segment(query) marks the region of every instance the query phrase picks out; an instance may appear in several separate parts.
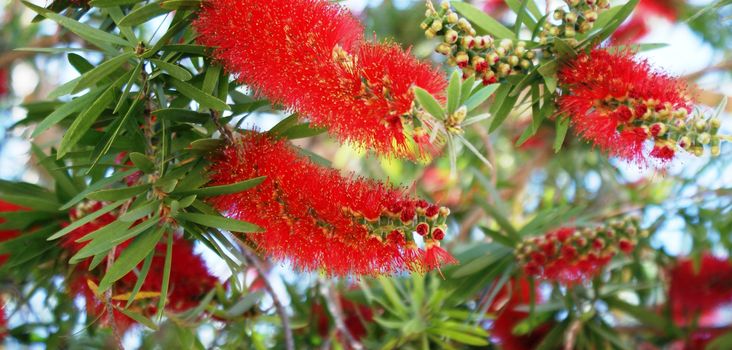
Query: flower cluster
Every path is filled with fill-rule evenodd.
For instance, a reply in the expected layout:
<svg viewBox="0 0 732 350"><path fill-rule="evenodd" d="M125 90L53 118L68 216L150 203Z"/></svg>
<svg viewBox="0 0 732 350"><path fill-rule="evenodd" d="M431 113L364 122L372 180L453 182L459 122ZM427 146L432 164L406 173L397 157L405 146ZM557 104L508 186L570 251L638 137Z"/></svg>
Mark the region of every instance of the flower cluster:
<svg viewBox="0 0 732 350"><path fill-rule="evenodd" d="M542 30L539 34L539 41L541 45L547 45L552 38L558 38L566 40L570 46L575 47L579 44L575 37L578 34L584 34L592 30L600 12L610 7L610 0L565 0L567 6L566 10L561 8L555 9L551 17L556 21L556 25L547 20L543 26Z"/></svg>
<svg viewBox="0 0 732 350"><path fill-rule="evenodd" d="M527 48L526 43L522 41L514 41L510 39L503 39L497 44L490 35L478 36L475 29L465 18L461 18L450 8L448 0L443 2L437 10L429 0L427 4L426 18L421 24L426 36L432 38L439 35L444 39L437 47L435 51L446 56L448 64L460 67L463 73L463 79L474 75L486 85L495 83L509 75L529 71L534 65L535 52Z"/></svg>
<svg viewBox="0 0 732 350"><path fill-rule="evenodd" d="M423 126L423 121L419 120L412 87L417 86L437 96L441 95L446 85L444 75L426 63L421 63L395 44L387 43L378 44L365 41L362 25L343 8L326 0L216 0L206 2L195 23L201 43L215 48L214 55L229 70L237 74L239 79L274 102L292 108L308 119L316 126L325 127L343 141L351 141L379 153L415 159L426 156L412 141L413 130Z"/></svg>
<svg viewBox="0 0 732 350"><path fill-rule="evenodd" d="M659 0L641 0L637 6L631 18L614 32L612 36L612 41L616 43L623 44L635 43L649 32L651 24L649 20L655 17L659 17L664 18L670 21L674 21L678 14L678 5L679 1Z"/></svg>
<svg viewBox="0 0 732 350"><path fill-rule="evenodd" d="M683 258L678 260L676 264L669 272L670 279L668 296L672 313L677 320L690 322L703 314L714 310L725 303L732 302L732 265L728 259L705 254L701 257L696 268L693 258Z"/></svg>
<svg viewBox="0 0 732 350"><path fill-rule="evenodd" d="M209 201L225 215L257 224L265 229L265 233L252 234L247 236L259 249L277 260L288 260L297 268L308 271L320 269L329 275L369 275L388 274L406 270L421 271L436 269L442 264L455 262L454 258L440 247L440 241L445 237L448 209L406 197L398 190L377 182L341 176L337 170L320 167L298 154L297 150L283 141L264 134L248 133L226 148L212 163L211 185L224 185L262 176L268 177L264 182L249 190L239 193L214 197ZM424 238L425 249L418 248L413 232Z"/></svg>
<svg viewBox="0 0 732 350"><path fill-rule="evenodd" d="M208 270L202 258L193 252L193 243L176 235L173 240L172 259L166 308L167 311L180 312L196 307L208 291L214 288L218 280ZM72 294L85 297L88 312L95 316L101 316L107 311L105 303L98 295L94 287L103 275L106 268L105 261L95 267L91 257L78 263L69 285ZM90 241L78 241L83 237L115 221L118 213L111 212L102 215L94 220L79 227L62 238L61 246L71 254L79 252ZM166 244L162 242L156 246L151 266L140 290L142 294L154 295L162 289L166 250ZM133 270L115 283L112 303L117 307L124 307L127 301L127 295L132 291L138 280L138 276ZM69 215L72 222L102 208L103 202L89 201L80 204L70 211ZM157 302L150 301L148 296L137 301L131 308L140 313L149 316L157 312ZM117 329L123 332L135 322L115 309L114 316ZM117 257L132 241L127 241L119 244L116 253ZM104 322L108 321L105 317Z"/></svg>
<svg viewBox="0 0 732 350"><path fill-rule="evenodd" d="M648 140L654 141L654 146L649 156L663 162L673 159L679 147L699 156L703 154L705 145L710 145L712 155L719 155L720 139L717 135L721 121L715 118L707 119L700 115L690 116L691 102L685 93L686 87L682 80L654 71L647 62L635 59L630 52L611 52L601 49L595 49L588 53L581 54L559 71L560 82L568 90L558 101L561 111L570 117L573 124L581 136L606 152L625 160L643 163L647 160L643 145Z"/></svg>
<svg viewBox="0 0 732 350"><path fill-rule="evenodd" d="M598 274L605 265L616 255L618 251L629 254L635 249L640 232L636 218L625 218L593 228L561 228L541 236L527 239L516 248L516 256L525 272L529 275L566 284L573 284L592 278Z"/></svg>
<svg viewBox="0 0 732 350"><path fill-rule="evenodd" d="M524 278L512 280L506 283L503 287L496 295L488 310L496 315L490 327L491 335L494 341L499 344L501 349L508 350L526 350L535 349L542 341L548 332L551 325L547 323L539 326L529 333L521 335L514 334L514 328L522 321L530 316L529 312L520 310L517 308L524 307L533 302L536 303L541 302L538 287L531 291L531 284Z"/></svg>

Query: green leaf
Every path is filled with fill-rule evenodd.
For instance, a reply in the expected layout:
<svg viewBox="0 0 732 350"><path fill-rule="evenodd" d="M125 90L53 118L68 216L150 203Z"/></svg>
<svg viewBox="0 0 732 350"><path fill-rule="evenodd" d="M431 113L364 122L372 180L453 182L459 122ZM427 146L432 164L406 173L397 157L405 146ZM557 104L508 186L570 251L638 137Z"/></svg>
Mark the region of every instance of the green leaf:
<svg viewBox="0 0 732 350"><path fill-rule="evenodd" d="M201 106L210 108L216 110L230 110L230 107L226 103L211 95L206 93L192 85L174 78L171 80L171 84L182 94L198 102Z"/></svg>
<svg viewBox="0 0 732 350"><path fill-rule="evenodd" d="M146 317L134 311L116 306L114 307L126 316L147 327L153 330L158 330L157 325L153 321Z"/></svg>
<svg viewBox="0 0 732 350"><path fill-rule="evenodd" d="M60 159L73 148L90 128L101 114L112 101L116 90L119 85L129 77L123 74L117 81L107 88L103 94L87 109L77 117L62 138L57 155L57 159Z"/></svg>
<svg viewBox="0 0 732 350"><path fill-rule="evenodd" d="M169 12L170 10L163 8L159 2L152 2L148 4L138 8L134 10L127 15L121 19L119 25L124 26L137 26L146 22L153 18Z"/></svg>
<svg viewBox="0 0 732 350"><path fill-rule="evenodd" d="M672 330L673 324L663 317L652 311L642 307L630 304L617 298L609 298L605 300L610 308L618 310L631 316L643 324L657 329L663 331Z"/></svg>
<svg viewBox="0 0 732 350"><path fill-rule="evenodd" d="M31 135L32 138L34 138L51 127L57 124L70 115L87 107L104 91L100 89L98 90L91 91L80 97L72 100L64 104L60 107L56 109L38 124Z"/></svg>
<svg viewBox="0 0 732 350"><path fill-rule="evenodd" d="M450 115L456 111L459 105L461 98L461 77L459 71L454 71L450 79L449 86L448 84L447 114Z"/></svg>
<svg viewBox="0 0 732 350"><path fill-rule="evenodd" d="M216 139L198 139L200 140L193 141L190 145L191 149L193 150L211 152L209 151L214 151L224 146L225 142L224 140Z"/></svg>
<svg viewBox="0 0 732 350"><path fill-rule="evenodd" d="M311 137L324 133L327 130L324 128L319 128L311 127L310 123L302 123L291 127L279 135L290 140Z"/></svg>
<svg viewBox="0 0 732 350"><path fill-rule="evenodd" d="M489 128L489 132L493 132L505 121L509 114L512 110L519 97L518 94L514 96L507 96L503 101L500 108L493 116L491 124Z"/></svg>
<svg viewBox="0 0 732 350"><path fill-rule="evenodd" d="M129 47L134 47L135 45L117 36L81 23L70 18L58 14L50 10L35 5L25 0L20 0L24 5L40 15L49 19L68 29L79 36L93 44L108 51L112 51L108 44L112 44Z"/></svg>
<svg viewBox="0 0 732 350"><path fill-rule="evenodd" d="M128 211L117 219L120 221L127 222L134 222L148 215L154 211L154 210L159 208L160 204L160 200L156 200L143 204Z"/></svg>
<svg viewBox="0 0 732 350"><path fill-rule="evenodd" d="M90 6L102 8L109 7L113 7L117 6L135 4L139 2L139 0L93 0L89 2Z"/></svg>
<svg viewBox="0 0 732 350"><path fill-rule="evenodd" d="M565 139L570 123L570 119L566 117L562 117L561 115L556 117L556 135L554 143L553 148L555 152L559 152L561 149Z"/></svg>
<svg viewBox="0 0 732 350"><path fill-rule="evenodd" d="M181 212L175 217L178 219L209 227L235 232L245 232L247 233L262 232L262 228L250 223L242 221L219 216L196 213Z"/></svg>
<svg viewBox="0 0 732 350"><path fill-rule="evenodd" d="M62 229L50 236L47 240L49 241L57 239L64 236L74 230L96 219L105 214L110 212L123 204L126 200L120 200L107 205L96 211L85 216L84 217L73 222L68 226Z"/></svg>
<svg viewBox="0 0 732 350"><path fill-rule="evenodd" d="M149 174L155 172L155 166L153 162L145 155L141 153L137 152L131 152L129 156L134 165L145 173Z"/></svg>
<svg viewBox="0 0 732 350"><path fill-rule="evenodd" d="M145 60L140 60L133 70L120 98L113 111L113 114L116 114L126 100L137 77L139 77Z"/></svg>
<svg viewBox="0 0 732 350"><path fill-rule="evenodd" d="M186 69L178 65L166 62L161 60L155 59L150 59L150 61L154 63L157 67L167 72L171 76L179 80L183 81L187 81L193 78L191 73Z"/></svg>
<svg viewBox="0 0 732 350"><path fill-rule="evenodd" d="M102 179L91 184L86 188L80 192L73 198L64 204L59 210L66 210L70 208L79 202L86 198L89 193L99 190L111 184L115 183L128 176L133 174L137 170L129 170L122 172L118 172L108 177Z"/></svg>
<svg viewBox="0 0 732 350"><path fill-rule="evenodd" d="M139 292L149 272L155 252L153 251L144 259L143 265L138 276L137 275L137 280L131 292L127 302L124 308L127 309L132 303Z"/></svg>
<svg viewBox="0 0 732 350"><path fill-rule="evenodd" d="M496 92L496 90L502 85L496 84L492 84L490 85L484 86L470 96L465 103L465 105L469 112L473 110L479 106L484 102L492 95Z"/></svg>
<svg viewBox="0 0 732 350"><path fill-rule="evenodd" d="M468 3L462 2L451 2L451 5L474 26L481 31L492 35L497 38L501 39L506 38L514 40L517 38L511 30L507 28L498 21L494 19L479 9Z"/></svg>
<svg viewBox="0 0 732 350"><path fill-rule="evenodd" d="M127 247L122 252L119 257L109 268L107 272L100 282L99 287L100 294L110 288L113 283L123 277L139 264L143 259L153 251L168 227L162 227L155 231L140 236Z"/></svg>
<svg viewBox="0 0 732 350"><path fill-rule="evenodd" d="M165 304L166 304L170 281L170 275L172 263L172 259L173 239L173 235L169 234L167 238L166 251L165 259L163 269L163 277L161 285L162 285L158 307L158 314L156 315L160 321L165 310Z"/></svg>
<svg viewBox="0 0 732 350"><path fill-rule="evenodd" d="M201 7L202 1L200 0L164 0L161 4L162 7L170 10L191 9L197 9Z"/></svg>
<svg viewBox="0 0 732 350"><path fill-rule="evenodd" d="M26 196L18 195L13 195L5 194L1 197L3 201L18 205L18 206L30 208L36 210L47 212L58 212L60 204L46 199L35 197Z"/></svg>
<svg viewBox="0 0 732 350"><path fill-rule="evenodd" d="M126 52L103 62L103 63L82 75L79 80L72 93L77 93L87 88L92 86L103 79L108 77L114 73L121 66L130 59L136 55L132 52Z"/></svg>
<svg viewBox="0 0 732 350"><path fill-rule="evenodd" d="M437 327L428 329L428 331L439 336L443 336L463 344L474 346L485 346L489 345L487 337L480 337L455 330Z"/></svg>
<svg viewBox="0 0 732 350"><path fill-rule="evenodd" d="M155 217L136 225L128 230L125 229L129 227L130 223L121 222L116 225L121 228L120 234L110 234L98 235L87 244L68 260L70 264L75 264L89 257L105 253L112 248L120 244L141 234L159 222L159 218ZM110 225L104 226L109 227Z"/></svg>
<svg viewBox="0 0 732 350"><path fill-rule="evenodd" d="M200 124L204 124L211 119L210 114L193 111L189 109L179 108L166 108L164 109L159 109L152 112L151 114L159 118L174 120L178 122L183 122Z"/></svg>
<svg viewBox="0 0 732 350"><path fill-rule="evenodd" d="M430 114L434 117L438 119L445 119L445 114L442 108L435 98L431 94L425 90L419 87L414 86L414 92L415 96L420 105Z"/></svg>
<svg viewBox="0 0 732 350"><path fill-rule="evenodd" d="M471 95L471 93L475 84L475 75L472 75L469 77L462 83L460 95L460 100L459 105L464 105L468 99Z"/></svg>
<svg viewBox="0 0 732 350"><path fill-rule="evenodd" d="M214 186L202 188L199 189L181 192L182 195L194 194L201 197L217 196L220 195L236 193L244 191L253 187L263 182L267 177L263 176L227 185Z"/></svg>
<svg viewBox="0 0 732 350"><path fill-rule="evenodd" d="M139 185L130 187L126 187L115 189L100 190L90 193L87 197L88 199L100 201L111 201L124 199L128 199L135 196L139 195L145 192L150 188L150 184L143 184Z"/></svg>
<svg viewBox="0 0 732 350"><path fill-rule="evenodd" d="M717 336L709 342L706 346L705 350L723 350L732 348L732 332L727 332Z"/></svg>

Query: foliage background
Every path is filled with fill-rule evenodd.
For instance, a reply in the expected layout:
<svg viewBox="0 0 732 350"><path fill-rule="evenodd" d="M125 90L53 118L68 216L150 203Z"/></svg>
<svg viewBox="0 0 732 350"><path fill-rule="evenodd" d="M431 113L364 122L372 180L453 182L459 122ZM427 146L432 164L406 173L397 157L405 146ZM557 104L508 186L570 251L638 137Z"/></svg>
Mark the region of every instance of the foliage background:
<svg viewBox="0 0 732 350"><path fill-rule="evenodd" d="M369 335L362 341L366 348L397 346L401 348L488 346L490 315L480 299L517 272L508 248L491 240L488 231L518 230L535 220L527 235L539 235L570 220L596 222L623 212L640 213L644 227L653 227L648 247L631 259L612 266L613 275L601 283L603 293L589 287L572 292L546 284L540 289L548 300L546 310L563 328L575 319L582 319L588 341L602 348L634 348L643 343L667 346L685 335L671 332L669 325L652 310L665 303L662 272L677 256L700 255L703 250L726 256L732 244L732 149L725 143L718 158L681 157L665 173L619 163L570 138L561 153L552 152L553 130L550 125L536 147L516 148L513 144L530 117L517 110L497 132L490 134L479 124L465 135L497 165L492 173L466 149L460 152L457 178L450 178L450 165L445 156L427 165L365 157L355 149L338 144L323 134L294 141L332 162L332 166L405 186L452 208L452 219L446 243L462 262L460 266L444 269L445 279L434 273L424 276L402 276L393 279L331 280L312 274L293 273L287 266L272 265L269 277L290 313L298 343L307 348L340 342L331 321L327 337L319 336L316 324L308 320L314 302L333 293L347 295L376 311L379 317L368 323ZM10 68L11 94L0 101L0 123L5 131L0 137L0 179L48 185L54 181L30 150L29 136L34 125L15 124L34 114L31 106L39 107L54 88L79 76L61 52L44 53L12 50L23 47L79 48L78 54L94 63L106 59L98 52L85 49L84 41L47 20L31 25L34 14L17 1L3 1L0 16L0 68ZM687 24L652 19L653 29L643 42L670 44L666 47L641 53L655 64L675 74L687 76L700 87L699 98L711 109L732 93L729 5ZM8 322L13 331L6 346L50 347L60 334L70 347L104 343L110 334L85 327L90 321L71 306L84 307L52 287L62 283L58 276L39 288L29 281L3 280L3 294L16 288L27 302L10 301L6 307L16 311ZM166 322L155 332L139 327L124 337L125 346L169 348L196 342L204 347L282 347L282 338L270 296L249 293L236 308L241 317L226 325L212 320L192 326ZM434 44L425 40L418 26L425 10L421 1L345 1L379 38L391 38L405 46L412 45L415 56L440 61L432 52ZM261 104L245 121L246 126L267 130L287 115ZM159 17L140 26L140 38L160 38L171 18ZM61 140L64 128L53 128L33 141L46 153ZM224 281L232 273L213 252L200 245L198 250L208 258L210 268ZM726 308L718 317L721 330L732 325L732 311ZM693 1L684 11L686 17L709 5L708 1ZM732 131L729 102L723 121L727 135ZM607 301L616 298L639 308L619 307ZM94 13L82 20L95 23ZM663 328L647 332L648 325ZM570 302L557 305L562 296Z"/></svg>

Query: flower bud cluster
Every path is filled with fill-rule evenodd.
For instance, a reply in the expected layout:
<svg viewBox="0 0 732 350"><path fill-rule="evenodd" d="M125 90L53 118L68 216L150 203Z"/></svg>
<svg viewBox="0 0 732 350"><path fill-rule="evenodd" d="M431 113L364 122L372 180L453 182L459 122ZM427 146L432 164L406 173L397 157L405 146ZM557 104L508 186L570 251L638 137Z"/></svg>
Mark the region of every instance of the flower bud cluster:
<svg viewBox="0 0 732 350"><path fill-rule="evenodd" d="M449 65L461 67L464 79L474 75L486 85L495 83L507 76L527 71L534 66L535 52L527 47L526 42L506 39L496 42L492 36L488 35L479 36L468 20L460 17L451 9L448 1L443 1L439 9L436 9L429 0L427 4L426 18L421 24L427 38L442 37L442 41L434 51L446 56Z"/></svg>
<svg viewBox="0 0 732 350"><path fill-rule="evenodd" d="M395 238L388 236L397 235L401 236L409 244L414 244L413 232L425 238L426 242L444 240L447 229L446 220L450 213L449 208L430 204L423 200L415 200L411 201L397 201L390 207L384 210L376 217L367 217L362 213L347 207L342 210L354 219L368 231L370 235L382 241Z"/></svg>
<svg viewBox="0 0 732 350"><path fill-rule="evenodd" d="M559 38L567 40L570 45L574 47L578 45L578 41L574 38L579 34L584 34L592 30L600 12L610 7L610 0L565 0L568 9L557 8L550 16L553 22L548 19L543 25L542 31L539 34L539 41L541 45L547 45L552 38Z"/></svg>
<svg viewBox="0 0 732 350"><path fill-rule="evenodd" d="M568 284L576 283L596 276L605 265L619 252L626 254L632 253L636 246L639 238L648 234L641 231L637 218L626 217L592 228L561 228L541 236L527 239L517 246L515 253L519 263L527 274L540 278Z"/></svg>
<svg viewBox="0 0 732 350"><path fill-rule="evenodd" d="M691 116L686 107L678 107L668 102L662 103L656 99L638 100L630 98L623 101L619 101L613 98L609 98L604 102L608 105L616 105L616 113L626 113L630 121L629 126L635 128L641 128L649 140L655 143L650 155L665 162L673 159L678 149L680 148L696 156L703 156L705 147L709 147L713 156L718 156L720 152L720 146L721 140L718 134L721 123L719 118L705 118L701 113Z"/></svg>

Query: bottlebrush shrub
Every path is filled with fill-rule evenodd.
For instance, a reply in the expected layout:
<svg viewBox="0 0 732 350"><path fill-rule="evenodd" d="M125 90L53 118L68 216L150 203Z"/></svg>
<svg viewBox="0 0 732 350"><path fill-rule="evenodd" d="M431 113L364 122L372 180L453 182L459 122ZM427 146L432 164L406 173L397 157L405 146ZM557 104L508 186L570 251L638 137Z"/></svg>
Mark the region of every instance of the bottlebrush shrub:
<svg viewBox="0 0 732 350"><path fill-rule="evenodd" d="M217 280L208 270L202 258L193 252L193 243L179 236L174 236L173 241L169 286L165 309L170 312L182 312L197 306L208 292L215 287ZM77 263L69 284L72 293L85 299L88 312L96 318L104 315L108 310L103 296L97 294L96 287L105 272L106 261L96 262L90 257ZM167 244L161 242L156 247L149 270L143 281L136 301L130 308L145 316L153 316L157 311L157 299L162 288ZM118 216L114 211L103 215L77 228L62 238L61 246L71 254L79 253L90 241L83 241L84 237L114 222ZM140 276L134 272L130 272L114 284L114 295L111 303L117 308L124 307ZM81 204L70 211L70 221L75 221L102 208L104 203L96 201L89 201ZM136 322L115 309L114 316L117 329L123 332ZM115 254L117 259L131 241L127 241L119 243ZM101 317L102 322L108 322L107 317ZM142 270L142 262L137 269Z"/></svg>
<svg viewBox="0 0 732 350"><path fill-rule="evenodd" d="M8 89L9 82L8 79L8 70L5 68L0 68L0 97L2 97L6 96L9 90Z"/></svg>
<svg viewBox="0 0 732 350"><path fill-rule="evenodd" d="M581 229L566 227L549 232L542 236L527 239L518 245L516 249L516 256L524 270L528 275L569 285L575 284L592 278L599 274L603 267L608 264L618 251L629 255L635 249L638 239L641 234L636 218L625 218L611 223L593 228L585 228Z"/></svg>
<svg viewBox="0 0 732 350"><path fill-rule="evenodd" d="M703 154L705 145L711 145L711 153L718 156L720 139L717 135L721 122L718 118L706 119L700 115L689 116L693 106L686 93L686 86L681 80L656 71L647 62L636 58L629 51L613 52L603 49L595 49L587 53L582 53L560 70L559 75L560 84L566 87L567 92L559 98L558 103L561 111L567 115L580 135L602 150L621 159L643 164L652 159L668 162L674 158L679 147L699 156ZM646 140L654 141L654 146L648 155L643 151Z"/></svg>
<svg viewBox="0 0 732 350"><path fill-rule="evenodd" d="M440 247L440 241L445 237L448 209L407 197L399 190L374 181L342 176L336 170L315 165L309 160L298 155L296 150L285 142L264 134L248 133L226 148L213 160L210 186L226 185L261 176L267 177L264 182L247 191L211 198L211 203L227 216L254 223L264 228L265 232L247 236L259 249L278 260L288 260L297 268L307 271L320 270L329 275L373 275L390 274L405 270L414 271L434 270L444 264L456 263L455 259ZM425 241L425 249L419 249L412 235L416 231Z"/></svg>
<svg viewBox="0 0 732 350"><path fill-rule="evenodd" d="M418 86L435 95L441 95L446 85L444 74L425 63L421 63L395 45L365 42L361 24L340 6L325 0L257 0L251 1L229 0L215 0L206 2L195 24L201 43L215 48L213 55L230 71L238 74L239 79L272 101L294 109L317 126L325 127L343 141L352 141L367 149L380 153L415 159L425 155L422 151L428 139L420 138L419 130L430 122L418 119L412 87ZM414 129L417 143L411 138Z"/></svg>
<svg viewBox="0 0 732 350"><path fill-rule="evenodd" d="M717 257L710 254L704 254L696 266L693 258L680 258L668 273L670 279L668 296L672 313L677 320L691 322L703 314L714 310L724 304L732 302L732 265L727 258Z"/></svg>

